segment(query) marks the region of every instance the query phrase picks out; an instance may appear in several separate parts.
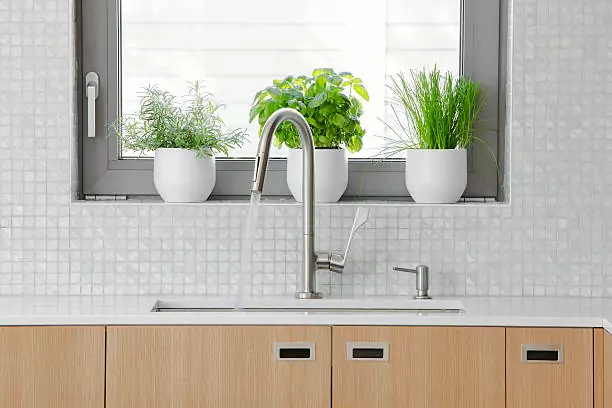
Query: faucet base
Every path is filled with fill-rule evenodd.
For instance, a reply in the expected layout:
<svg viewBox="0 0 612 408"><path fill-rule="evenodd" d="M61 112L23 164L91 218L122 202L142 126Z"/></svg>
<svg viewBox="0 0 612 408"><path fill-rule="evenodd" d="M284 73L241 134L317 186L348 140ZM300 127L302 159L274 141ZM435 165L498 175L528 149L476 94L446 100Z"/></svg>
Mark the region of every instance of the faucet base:
<svg viewBox="0 0 612 408"><path fill-rule="evenodd" d="M322 293L318 292L296 292L295 297L298 299L322 299Z"/></svg>

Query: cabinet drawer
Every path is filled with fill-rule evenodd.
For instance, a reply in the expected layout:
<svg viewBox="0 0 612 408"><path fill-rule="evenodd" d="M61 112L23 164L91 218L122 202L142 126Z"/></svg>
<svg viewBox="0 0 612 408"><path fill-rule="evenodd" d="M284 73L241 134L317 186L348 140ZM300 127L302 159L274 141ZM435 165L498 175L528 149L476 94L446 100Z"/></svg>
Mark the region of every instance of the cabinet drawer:
<svg viewBox="0 0 612 408"><path fill-rule="evenodd" d="M58 407L66 408L104 408L104 341L105 331L104 327L80 327L58 326L56 327L0 327L0 408L25 408Z"/></svg>
<svg viewBox="0 0 612 408"><path fill-rule="evenodd" d="M333 408L446 408L450 407L481 408L504 407L504 328L454 327L333 327Z"/></svg>
<svg viewBox="0 0 612 408"><path fill-rule="evenodd" d="M267 408L329 408L331 383L331 327L281 327L189 326L167 327L109 327L107 338L107 408L144 407L148 408L189 407L225 408L232 407Z"/></svg>
<svg viewBox="0 0 612 408"><path fill-rule="evenodd" d="M507 408L519 408L536 407L540 408L593 407L593 329L525 328L507 328L506 333Z"/></svg>

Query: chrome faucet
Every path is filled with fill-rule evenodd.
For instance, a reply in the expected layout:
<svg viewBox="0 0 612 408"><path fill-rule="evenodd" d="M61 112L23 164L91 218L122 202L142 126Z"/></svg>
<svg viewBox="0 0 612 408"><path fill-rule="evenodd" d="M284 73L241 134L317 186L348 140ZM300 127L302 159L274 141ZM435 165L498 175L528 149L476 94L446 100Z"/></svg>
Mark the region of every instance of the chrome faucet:
<svg viewBox="0 0 612 408"><path fill-rule="evenodd" d="M355 231L365 224L369 213L368 209L359 208L353 226L344 255L333 253L315 253L314 220L314 144L312 132L305 118L297 110L286 108L279 110L272 114L265 124L262 130L255 165L252 194L261 194L262 192L269 156L269 152L274 134L279 125L288 119L296 128L301 141L303 158L302 178L303 218L303 258L301 286L294 296L299 299L322 299L322 294L316 290L316 270L327 270L338 273L342 273L345 267L346 260Z"/></svg>

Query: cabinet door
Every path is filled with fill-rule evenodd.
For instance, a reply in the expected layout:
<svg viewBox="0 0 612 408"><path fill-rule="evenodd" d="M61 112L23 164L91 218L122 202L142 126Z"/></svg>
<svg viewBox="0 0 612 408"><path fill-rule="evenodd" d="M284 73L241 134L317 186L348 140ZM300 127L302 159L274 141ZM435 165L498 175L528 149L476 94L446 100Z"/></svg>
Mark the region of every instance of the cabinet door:
<svg viewBox="0 0 612 408"><path fill-rule="evenodd" d="M594 372L595 377L594 380L595 384L594 387L595 391L594 400L594 404L595 408L612 408L612 335L604 329L595 329L594 334L594 363L595 367Z"/></svg>
<svg viewBox="0 0 612 408"><path fill-rule="evenodd" d="M230 326L198 327L109 327L107 341L107 408L141 407L145 408L194 407L221 408L309 408L330 408L331 372L331 327L234 327ZM314 344L314 351L308 348Z"/></svg>
<svg viewBox="0 0 612 408"><path fill-rule="evenodd" d="M41 408L52 407L63 408L104 407L104 375L105 331L104 327L5 327L0 329L0 407L23 408Z"/></svg>
<svg viewBox="0 0 612 408"><path fill-rule="evenodd" d="M488 408L503 407L505 386L504 371L504 328L452 327L333 327L333 408L387 408L391 407L414 408Z"/></svg>
<svg viewBox="0 0 612 408"><path fill-rule="evenodd" d="M507 408L579 408L593 407L593 329L528 328L508 328L506 346Z"/></svg>

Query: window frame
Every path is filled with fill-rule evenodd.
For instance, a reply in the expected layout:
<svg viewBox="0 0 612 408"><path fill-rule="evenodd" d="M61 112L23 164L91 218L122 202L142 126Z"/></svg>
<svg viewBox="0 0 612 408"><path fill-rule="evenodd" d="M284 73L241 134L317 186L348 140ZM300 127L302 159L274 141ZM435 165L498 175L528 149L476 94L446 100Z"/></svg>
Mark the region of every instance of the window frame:
<svg viewBox="0 0 612 408"><path fill-rule="evenodd" d="M79 21L77 27L81 35L77 50L79 83L78 88L81 96L78 100L80 138L81 195L121 195L132 196L157 195L153 182L153 159L120 159L115 135L106 136L105 124L116 119L121 104L120 93L120 0L81 0L77 9ZM460 71L478 81L487 93L487 101L481 114L481 120L490 129L477 131L477 135L487 146L476 142L468 151L468 184L463 198L501 198L501 180L503 160L506 71L506 0L463 0L461 10L462 29L460 51L462 57ZM380 162L369 159L349 159L349 184L344 198L405 199L409 197L405 184L405 159L390 159ZM254 158L217 158L217 182L212 194L216 198L248 196L252 179ZM84 109L87 105L83 89L86 73L96 71L100 77L100 92L96 102L97 138L88 138L83 130L87 128L87 119ZM286 159L276 158L270 160L264 194L270 196L290 196L285 178ZM493 160L489 147L495 153L498 163Z"/></svg>

